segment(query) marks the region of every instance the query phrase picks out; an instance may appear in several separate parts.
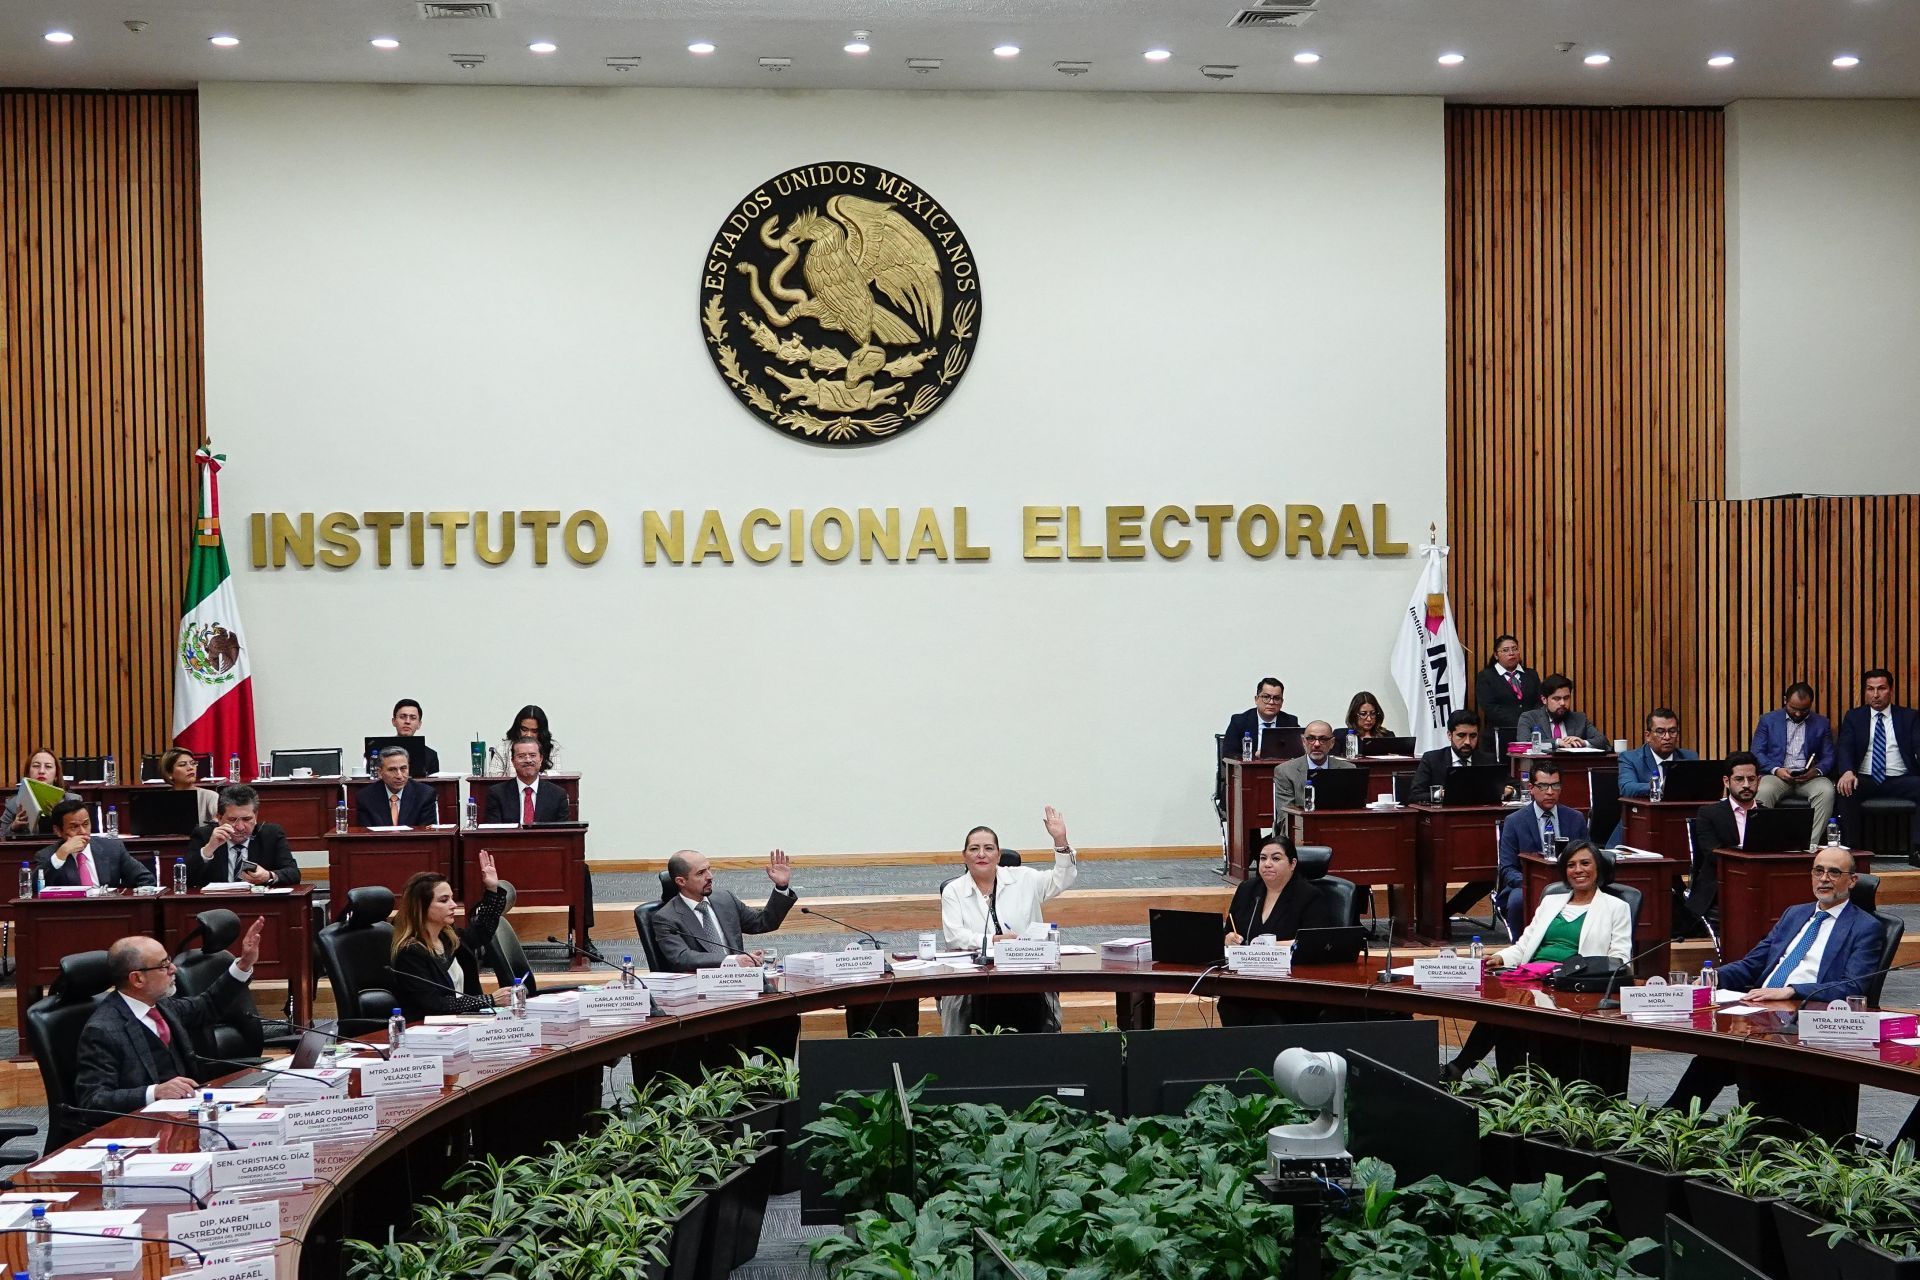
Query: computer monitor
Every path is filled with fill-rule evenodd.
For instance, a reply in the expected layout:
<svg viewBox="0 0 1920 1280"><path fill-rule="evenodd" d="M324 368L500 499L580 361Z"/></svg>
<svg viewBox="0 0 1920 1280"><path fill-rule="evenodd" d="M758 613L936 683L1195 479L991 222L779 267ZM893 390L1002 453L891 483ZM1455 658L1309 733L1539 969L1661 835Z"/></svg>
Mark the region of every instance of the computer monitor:
<svg viewBox="0 0 1920 1280"><path fill-rule="evenodd" d="M1304 753L1303 728L1299 726L1282 726L1271 729L1254 731L1258 739L1255 752L1255 759L1273 761L1282 761L1296 758Z"/></svg>
<svg viewBox="0 0 1920 1280"><path fill-rule="evenodd" d="M1315 789L1315 808L1331 810L1349 810L1363 808L1371 797L1368 793L1370 778L1368 771L1357 768L1338 769L1330 768L1312 772L1308 775Z"/></svg>
<svg viewBox="0 0 1920 1280"><path fill-rule="evenodd" d="M1444 776L1442 806L1448 807L1497 805L1502 802L1505 788L1512 783L1508 767L1498 764L1451 767Z"/></svg>
<svg viewBox="0 0 1920 1280"><path fill-rule="evenodd" d="M364 738L365 753L371 765L379 753L391 747L398 746L407 751L410 761L410 776L417 779L429 776L431 772L427 766L428 745L424 737L418 735L408 736L388 735Z"/></svg>
<svg viewBox="0 0 1920 1280"><path fill-rule="evenodd" d="M129 799L129 823L131 834L138 836L189 836L198 824L199 792L195 790L152 789L133 793Z"/></svg>
<svg viewBox="0 0 1920 1280"><path fill-rule="evenodd" d="M1392 737L1363 739L1360 746L1360 754L1365 757L1384 756L1409 756L1413 754L1414 740L1411 736L1390 736Z"/></svg>
<svg viewBox="0 0 1920 1280"><path fill-rule="evenodd" d="M1811 839L1814 815L1811 808L1767 808L1755 806L1748 814L1741 849L1753 852L1789 852L1807 850Z"/></svg>
<svg viewBox="0 0 1920 1280"><path fill-rule="evenodd" d="M1667 801L1681 801L1705 804L1720 798L1723 792L1724 760L1671 760L1664 766L1663 799Z"/></svg>
<svg viewBox="0 0 1920 1280"><path fill-rule="evenodd" d="M1214 968L1224 963L1224 927L1221 915L1214 912L1149 908L1149 929L1154 962Z"/></svg>
<svg viewBox="0 0 1920 1280"><path fill-rule="evenodd" d="M273 777L280 778L291 777L296 769L310 769L315 777L333 778L342 776L342 749L336 747L278 750L271 751L270 770Z"/></svg>

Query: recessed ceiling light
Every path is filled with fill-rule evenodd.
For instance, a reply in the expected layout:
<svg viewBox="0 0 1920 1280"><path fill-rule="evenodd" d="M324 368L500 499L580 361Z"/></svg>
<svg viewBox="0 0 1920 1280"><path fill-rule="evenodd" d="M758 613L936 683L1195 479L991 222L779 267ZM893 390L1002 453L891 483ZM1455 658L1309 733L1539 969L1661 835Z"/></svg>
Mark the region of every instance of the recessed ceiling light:
<svg viewBox="0 0 1920 1280"><path fill-rule="evenodd" d="M1303 51L1293 54L1293 61L1302 65L1311 65L1321 61L1321 56L1317 52L1307 51Z"/></svg>
<svg viewBox="0 0 1920 1280"><path fill-rule="evenodd" d="M1832 61L1833 67L1844 69L1851 68L1859 65L1860 60L1857 56L1848 54L1835 57Z"/></svg>
<svg viewBox="0 0 1920 1280"><path fill-rule="evenodd" d="M210 42L214 47L228 48L237 46L240 42L238 38L230 35L216 35L210 38Z"/></svg>
<svg viewBox="0 0 1920 1280"><path fill-rule="evenodd" d="M1440 55L1437 59L1439 65L1450 67L1461 65L1465 60L1464 54L1456 52L1448 52Z"/></svg>
<svg viewBox="0 0 1920 1280"><path fill-rule="evenodd" d="M1584 61L1586 65L1595 67L1607 65L1611 60L1610 55L1603 53L1593 53L1585 56Z"/></svg>
<svg viewBox="0 0 1920 1280"><path fill-rule="evenodd" d="M843 52L852 55L863 55L869 52L871 48L870 44L864 41L853 41L843 46Z"/></svg>
<svg viewBox="0 0 1920 1280"><path fill-rule="evenodd" d="M46 32L44 38L49 43L60 45L71 43L75 40L72 34L63 30L55 30Z"/></svg>
<svg viewBox="0 0 1920 1280"><path fill-rule="evenodd" d="M1712 68L1724 68L1735 64L1735 59L1732 55L1724 54L1718 54L1707 58L1707 65Z"/></svg>
<svg viewBox="0 0 1920 1280"><path fill-rule="evenodd" d="M391 37L376 37L370 40L371 47L382 50L390 50L397 49L401 43L396 39Z"/></svg>
<svg viewBox="0 0 1920 1280"><path fill-rule="evenodd" d="M1170 59L1172 55L1171 51L1163 48L1154 48L1146 51L1143 56L1149 61L1160 62Z"/></svg>
<svg viewBox="0 0 1920 1280"><path fill-rule="evenodd" d="M557 45L551 41L539 40L529 44L528 48L531 52L542 55L551 54L557 51Z"/></svg>
<svg viewBox="0 0 1920 1280"><path fill-rule="evenodd" d="M1012 44L1001 44L994 48L993 53L999 58L1014 58L1021 52L1019 46Z"/></svg>
<svg viewBox="0 0 1920 1280"><path fill-rule="evenodd" d="M697 41L688 45L688 52L697 55L707 55L713 53L716 47L713 43L705 41Z"/></svg>

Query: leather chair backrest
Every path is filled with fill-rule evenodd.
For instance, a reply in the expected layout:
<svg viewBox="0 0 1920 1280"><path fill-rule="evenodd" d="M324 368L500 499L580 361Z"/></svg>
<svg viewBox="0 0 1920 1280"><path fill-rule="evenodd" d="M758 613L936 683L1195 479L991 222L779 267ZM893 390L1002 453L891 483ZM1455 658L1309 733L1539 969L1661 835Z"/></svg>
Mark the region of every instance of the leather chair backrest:
<svg viewBox="0 0 1920 1280"><path fill-rule="evenodd" d="M174 955L177 964L192 955L189 947L197 941L202 954L228 950L240 937L242 930L240 918L235 912L221 907L201 912L195 917L195 924L180 941Z"/></svg>
<svg viewBox="0 0 1920 1280"><path fill-rule="evenodd" d="M998 865L1004 867L1017 867L1022 865L1022 856L1017 850L1002 848Z"/></svg>
<svg viewBox="0 0 1920 1280"><path fill-rule="evenodd" d="M1332 846L1320 845L1303 845L1296 848L1297 860L1296 873L1310 880L1317 880L1328 875L1333 854Z"/></svg>
<svg viewBox="0 0 1920 1280"><path fill-rule="evenodd" d="M391 890L383 886L364 886L349 890L347 897L347 906L341 922L354 927L367 927L388 922L394 910L395 896Z"/></svg>
<svg viewBox="0 0 1920 1280"><path fill-rule="evenodd" d="M1859 873L1849 899L1850 903L1856 908L1870 914L1878 915L1877 902L1877 894L1880 884L1879 876L1872 873Z"/></svg>
<svg viewBox="0 0 1920 1280"><path fill-rule="evenodd" d="M1874 915L1881 923L1884 931L1883 942L1878 969L1886 970L1896 962L1898 950L1904 935L1905 925L1903 918L1892 913L1875 911ZM1867 981L1864 993L1867 1005L1878 1008L1887 975L1881 971Z"/></svg>
<svg viewBox="0 0 1920 1280"><path fill-rule="evenodd" d="M358 1034L384 1026L391 1009L401 1006L389 984L393 928L386 918L392 911L393 894L383 887L365 887L349 891L347 912L342 919L321 929L316 939L322 965L334 994L342 1034Z"/></svg>
<svg viewBox="0 0 1920 1280"><path fill-rule="evenodd" d="M652 915L664 905L664 901L640 903L634 910L634 920L648 968L654 971L663 971L664 967L661 961L653 928Z"/></svg>
<svg viewBox="0 0 1920 1280"><path fill-rule="evenodd" d="M1338 876L1324 875L1313 881L1315 889L1327 897L1333 910L1333 917L1341 926L1357 925L1360 921L1360 899L1357 885L1351 881Z"/></svg>
<svg viewBox="0 0 1920 1280"><path fill-rule="evenodd" d="M1595 770L1589 775L1590 789L1590 806L1586 814L1592 838L1596 844L1609 836L1618 824L1620 810L1617 771L1609 768Z"/></svg>
<svg viewBox="0 0 1920 1280"><path fill-rule="evenodd" d="M77 1050L81 1032L99 1005L112 991L106 951L91 951L62 958L60 975L47 996L27 1009L24 1036L40 1072L48 1107L47 1153L102 1122L97 1119L69 1114L62 1105L78 1102L72 1087L77 1075Z"/></svg>
<svg viewBox="0 0 1920 1280"><path fill-rule="evenodd" d="M489 964L499 984L507 988L524 975L528 995L539 995L537 982L520 940L504 916L504 912L510 912L517 901L517 889L509 881L501 880L500 886L507 896L503 917L487 950Z"/></svg>
<svg viewBox="0 0 1920 1280"><path fill-rule="evenodd" d="M1623 901L1628 907L1630 915L1630 934L1637 932L1638 921L1643 903L1643 894L1637 887L1616 882L1606 885L1602 891ZM1570 893L1570 888L1563 882L1556 882L1547 886L1543 891L1543 897Z"/></svg>

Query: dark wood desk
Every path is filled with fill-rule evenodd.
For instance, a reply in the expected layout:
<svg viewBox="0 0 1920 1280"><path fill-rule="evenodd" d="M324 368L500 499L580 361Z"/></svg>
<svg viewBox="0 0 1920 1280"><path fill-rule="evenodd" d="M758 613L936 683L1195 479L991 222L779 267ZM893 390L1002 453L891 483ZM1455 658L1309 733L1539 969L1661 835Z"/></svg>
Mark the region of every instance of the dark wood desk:
<svg viewBox="0 0 1920 1280"><path fill-rule="evenodd" d="M325 837L333 830L336 808L344 796L351 816L354 799L351 790L356 781L335 776L298 779L263 779L253 784L259 793L258 819L281 825L294 849L315 849L323 847Z"/></svg>
<svg viewBox="0 0 1920 1280"><path fill-rule="evenodd" d="M1557 751L1547 755L1508 754L1510 773L1516 779L1524 772L1529 772L1538 764L1550 761L1561 769L1562 789L1559 802L1586 812L1592 809L1591 774L1598 771L1617 771L1617 755L1609 751L1589 752ZM1610 833L1598 833L1602 838Z"/></svg>
<svg viewBox="0 0 1920 1280"><path fill-rule="evenodd" d="M495 785L513 780L514 775L509 773L504 775L468 775L463 779L468 795L475 799L480 821L486 821L486 791ZM540 779L542 783L556 786L568 797L570 821L579 821L580 775L565 773L543 773Z"/></svg>
<svg viewBox="0 0 1920 1280"><path fill-rule="evenodd" d="M545 824L529 827L496 827L460 831L459 845L460 873L455 882L455 891L461 902L469 902L478 896L481 885L477 855L483 848L494 855L499 878L514 885L516 906L566 906L570 936L577 938L588 907L584 859L586 824Z"/></svg>
<svg viewBox="0 0 1920 1280"><path fill-rule="evenodd" d="M1683 867L1691 865L1690 821L1702 806L1698 801L1656 802L1642 798L1625 798L1620 801L1624 826L1624 844L1658 853L1678 861Z"/></svg>
<svg viewBox="0 0 1920 1280"><path fill-rule="evenodd" d="M330 916L336 920L344 916L349 890L367 886L386 886L398 896L407 879L417 872L430 871L448 877L459 895L456 860L459 827L446 824L403 831L373 831L361 828L327 835Z"/></svg>
<svg viewBox="0 0 1920 1280"><path fill-rule="evenodd" d="M1503 805L1455 807L1416 805L1415 877L1416 881L1414 929L1416 936L1441 941L1450 941L1449 917L1446 908L1449 883L1483 881L1491 885L1497 878L1499 825L1510 810Z"/></svg>
<svg viewBox="0 0 1920 1280"><path fill-rule="evenodd" d="M1296 845L1328 845L1333 851L1329 872L1363 887L1383 884L1388 887L1390 916L1400 919L1398 889L1415 887L1416 844L1415 835L1416 813L1412 808L1335 810L1319 809L1309 812L1290 806L1287 811L1287 824Z"/></svg>
<svg viewBox="0 0 1920 1280"><path fill-rule="evenodd" d="M1632 940L1634 955L1654 949L1635 966L1638 974L1666 973L1669 964L1673 921L1671 889L1682 864L1668 858L1630 858L1617 861L1614 882L1638 889L1643 897ZM1560 882L1556 861L1538 853L1521 854L1526 909L1529 919L1548 885Z"/></svg>
<svg viewBox="0 0 1920 1280"><path fill-rule="evenodd" d="M1812 900L1811 866L1813 854L1804 850L1775 853L1750 852L1733 849L1716 850L1722 955L1729 961L1743 957L1764 938L1788 907ZM1871 872L1872 850L1853 849L1857 872Z"/></svg>
<svg viewBox="0 0 1920 1280"><path fill-rule="evenodd" d="M1280 760L1243 760L1230 756L1224 761L1227 834L1228 879L1235 883L1245 878L1258 839L1274 826L1272 775Z"/></svg>
<svg viewBox="0 0 1920 1280"><path fill-rule="evenodd" d="M159 939L172 950L200 911L224 906L247 920L256 915L266 918L258 977L285 980L295 1001L295 1020L310 1023L315 976L310 920L313 885L291 886L291 892L270 894L189 892L140 895L123 892L87 898L15 898L8 905L16 921L17 972L16 976L17 1026L24 1027L26 1010L58 976L62 957L89 950L104 950L121 937L145 934Z"/></svg>

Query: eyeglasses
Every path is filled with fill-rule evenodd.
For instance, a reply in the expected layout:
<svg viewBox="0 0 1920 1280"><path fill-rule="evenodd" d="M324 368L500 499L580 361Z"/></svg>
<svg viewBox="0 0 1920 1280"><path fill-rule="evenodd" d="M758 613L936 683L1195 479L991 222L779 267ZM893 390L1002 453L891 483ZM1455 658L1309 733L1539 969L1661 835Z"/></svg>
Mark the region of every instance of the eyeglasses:
<svg viewBox="0 0 1920 1280"><path fill-rule="evenodd" d="M1854 873L1822 866L1814 866L1812 870L1812 878L1816 880L1841 879Z"/></svg>
<svg viewBox="0 0 1920 1280"><path fill-rule="evenodd" d="M1559 780L1545 781L1535 779L1531 784L1531 790L1536 791L1556 791L1561 789L1562 784Z"/></svg>
<svg viewBox="0 0 1920 1280"><path fill-rule="evenodd" d="M1303 735L1303 741L1308 742L1330 742L1333 740L1331 735Z"/></svg>
<svg viewBox="0 0 1920 1280"><path fill-rule="evenodd" d="M1277 694L1258 694L1255 701L1264 702L1278 702L1282 700L1283 695Z"/></svg>
<svg viewBox="0 0 1920 1280"><path fill-rule="evenodd" d="M130 972L136 973L158 971L174 971L177 967L173 960L169 959L158 964L139 967Z"/></svg>

